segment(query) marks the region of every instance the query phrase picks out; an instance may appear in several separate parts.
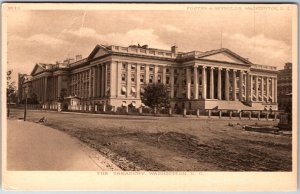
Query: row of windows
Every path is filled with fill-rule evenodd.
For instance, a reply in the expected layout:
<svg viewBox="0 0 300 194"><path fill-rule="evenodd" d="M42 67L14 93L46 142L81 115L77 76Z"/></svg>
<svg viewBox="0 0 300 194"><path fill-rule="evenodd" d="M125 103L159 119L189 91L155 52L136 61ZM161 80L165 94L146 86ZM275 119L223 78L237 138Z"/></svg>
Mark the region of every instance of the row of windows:
<svg viewBox="0 0 300 194"><path fill-rule="evenodd" d="M162 72L163 71L163 67L161 66L157 66L158 70L158 72ZM131 70L135 70L136 68L136 64L132 64L131 66ZM145 70L145 65L140 65L140 70L143 71ZM154 72L154 66L150 66L149 69L150 72ZM126 68L127 64L122 64L122 70L126 70ZM166 73L169 73L170 72L170 68L166 68ZM176 68L175 71L177 72Z"/></svg>
<svg viewBox="0 0 300 194"><path fill-rule="evenodd" d="M154 79L154 75L149 75L149 79L148 81L149 83L153 83ZM145 75L141 74L143 75L140 75L140 82L143 83L144 83L145 79ZM131 74L131 82L135 82L136 76L135 74ZM122 74L121 77L122 82L125 82L126 80L126 74ZM159 75L157 77L157 82L160 83L162 82L162 77L163 76ZM170 84L170 77L168 76L166 76L166 84Z"/></svg>

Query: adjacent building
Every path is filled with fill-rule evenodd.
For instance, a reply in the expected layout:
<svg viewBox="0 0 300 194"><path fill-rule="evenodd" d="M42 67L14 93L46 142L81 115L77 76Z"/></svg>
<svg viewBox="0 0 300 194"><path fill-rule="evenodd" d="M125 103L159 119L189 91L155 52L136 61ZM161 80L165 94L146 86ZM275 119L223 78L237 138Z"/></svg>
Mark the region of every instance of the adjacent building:
<svg viewBox="0 0 300 194"><path fill-rule="evenodd" d="M292 63L286 63L283 70L279 70L278 77L278 89L277 87L278 93L278 106L279 110L286 110L286 107L289 106L291 107L292 101Z"/></svg>
<svg viewBox="0 0 300 194"><path fill-rule="evenodd" d="M97 45L87 57L83 58L79 55L74 59L66 59L63 63L49 64L36 64L30 75L30 79L19 80L19 88L24 91L27 86L31 95L35 95L44 108L56 109L58 100L62 95L69 99L76 98L76 104L72 104L73 100L68 100L70 109L77 109L73 106L86 106L98 104L108 104L115 107L131 105L137 107L143 106L141 99L143 89L147 84L162 83L167 85L172 107L185 107L189 109L217 109L252 110L277 110L277 72L276 67L255 64L226 48L203 52L198 51L184 52L178 52L177 46L172 46L170 50L155 49L147 46L133 45L126 47ZM24 97L24 92L20 92L18 97L21 101Z"/></svg>

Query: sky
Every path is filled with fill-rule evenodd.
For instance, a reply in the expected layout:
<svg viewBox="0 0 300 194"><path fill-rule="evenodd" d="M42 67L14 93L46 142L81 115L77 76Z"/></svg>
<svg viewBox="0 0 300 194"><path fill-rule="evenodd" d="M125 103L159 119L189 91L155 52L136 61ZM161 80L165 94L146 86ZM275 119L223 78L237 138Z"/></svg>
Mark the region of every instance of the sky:
<svg viewBox="0 0 300 194"><path fill-rule="evenodd" d="M240 9L222 9L222 5L211 10L204 6L198 9L168 10L46 10L18 10L7 12L7 45L8 69L14 69L13 80L17 79L17 73L30 73L36 63L54 63L58 61L62 61L66 58L75 58L75 55L81 54L86 58L95 46L99 44L127 46L133 44L147 44L151 47L170 50L171 46L176 44L181 52L194 51L206 51L222 48L227 48L256 64L271 65L282 69L285 63L292 61L292 14L288 7L283 9L255 9L250 5L245 5Z"/></svg>

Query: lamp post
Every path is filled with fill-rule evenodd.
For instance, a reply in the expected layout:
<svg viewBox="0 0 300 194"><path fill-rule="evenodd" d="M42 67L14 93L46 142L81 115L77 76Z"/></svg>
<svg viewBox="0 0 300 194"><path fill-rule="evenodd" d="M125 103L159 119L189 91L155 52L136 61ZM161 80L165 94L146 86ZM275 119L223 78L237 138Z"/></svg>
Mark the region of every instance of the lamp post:
<svg viewBox="0 0 300 194"><path fill-rule="evenodd" d="M26 87L25 90L25 100L24 113L24 121L26 121L27 105L27 99L28 87Z"/></svg>

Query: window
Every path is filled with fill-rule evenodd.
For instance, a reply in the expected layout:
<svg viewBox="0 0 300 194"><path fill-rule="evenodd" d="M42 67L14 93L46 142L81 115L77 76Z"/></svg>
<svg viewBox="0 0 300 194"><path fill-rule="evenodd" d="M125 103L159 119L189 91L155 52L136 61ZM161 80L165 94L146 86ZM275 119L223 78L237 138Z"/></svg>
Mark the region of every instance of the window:
<svg viewBox="0 0 300 194"><path fill-rule="evenodd" d="M136 69L136 65L134 64L131 65L131 70L135 70Z"/></svg>
<svg viewBox="0 0 300 194"><path fill-rule="evenodd" d="M125 81L126 79L126 78L125 74L122 74L121 77L122 77L122 81Z"/></svg>
<svg viewBox="0 0 300 194"><path fill-rule="evenodd" d="M153 75L150 75L149 79L149 83L152 83L153 81Z"/></svg>
<svg viewBox="0 0 300 194"><path fill-rule="evenodd" d="M166 68L166 72L169 73L170 69L169 71L169 68Z"/></svg>
<svg viewBox="0 0 300 194"><path fill-rule="evenodd" d="M174 80L174 84L178 83L177 82L177 77L175 77Z"/></svg>
<svg viewBox="0 0 300 194"><path fill-rule="evenodd" d="M140 82L143 83L144 81L144 75L140 75Z"/></svg>
<svg viewBox="0 0 300 194"><path fill-rule="evenodd" d="M170 84L170 77L167 76L166 79L166 84Z"/></svg>
<svg viewBox="0 0 300 194"><path fill-rule="evenodd" d="M160 66L158 66L158 72L162 72L162 67Z"/></svg>
<svg viewBox="0 0 300 194"><path fill-rule="evenodd" d="M121 91L121 95L125 95L127 90L126 91L126 87L124 86L122 86Z"/></svg>
<svg viewBox="0 0 300 194"><path fill-rule="evenodd" d="M177 69L174 69L174 73L177 74L178 73Z"/></svg>
<svg viewBox="0 0 300 194"><path fill-rule="evenodd" d="M126 68L126 64L124 62L122 65L122 69L125 69Z"/></svg>
<svg viewBox="0 0 300 194"><path fill-rule="evenodd" d="M131 74L131 81L134 82L135 80L135 74Z"/></svg>
<svg viewBox="0 0 300 194"><path fill-rule="evenodd" d="M149 67L149 71L152 72L154 71L154 68L153 67Z"/></svg>
<svg viewBox="0 0 300 194"><path fill-rule="evenodd" d="M145 66L143 65L141 65L140 68L140 70L145 70Z"/></svg>
<svg viewBox="0 0 300 194"><path fill-rule="evenodd" d="M158 75L158 77L157 82L160 83L161 83L161 75Z"/></svg>

